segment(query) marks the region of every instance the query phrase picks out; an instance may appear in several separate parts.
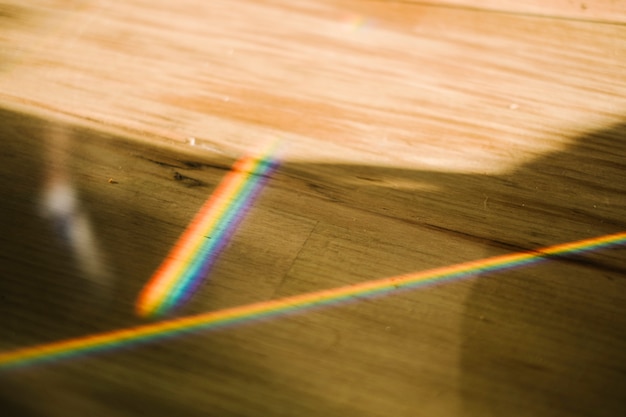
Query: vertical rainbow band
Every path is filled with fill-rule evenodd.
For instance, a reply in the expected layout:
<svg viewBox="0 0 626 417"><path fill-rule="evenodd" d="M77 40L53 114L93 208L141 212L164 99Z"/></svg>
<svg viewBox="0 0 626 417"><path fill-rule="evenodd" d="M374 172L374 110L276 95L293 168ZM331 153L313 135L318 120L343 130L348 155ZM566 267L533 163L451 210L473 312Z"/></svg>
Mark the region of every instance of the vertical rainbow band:
<svg viewBox="0 0 626 417"><path fill-rule="evenodd" d="M136 313L141 316L154 316L166 314L189 299L206 276L258 195L270 176L279 165L278 161L272 157L276 144L258 156L250 155L238 160L211 196L205 203L171 251L139 295L136 305Z"/></svg>

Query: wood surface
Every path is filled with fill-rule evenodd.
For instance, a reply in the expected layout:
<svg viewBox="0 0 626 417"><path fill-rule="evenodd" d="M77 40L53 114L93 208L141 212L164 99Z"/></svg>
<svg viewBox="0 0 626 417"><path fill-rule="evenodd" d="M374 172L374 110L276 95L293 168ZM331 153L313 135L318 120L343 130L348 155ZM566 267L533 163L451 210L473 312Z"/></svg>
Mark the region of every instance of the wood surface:
<svg viewBox="0 0 626 417"><path fill-rule="evenodd" d="M606 0L583 1L561 0L523 0L519 1L501 0L486 0L473 2L465 0L442 0L436 3L440 5L450 5L454 7L467 8L486 12L529 14L535 17L576 19L606 23L624 23L626 15L626 4L620 1ZM435 2L420 2L418 3L435 5Z"/></svg>
<svg viewBox="0 0 626 417"><path fill-rule="evenodd" d="M621 1L388 2L359 0L77 1L0 2L0 199L0 353L127 328L417 272L626 231L626 9ZM207 330L10 368L0 366L0 416L617 416L626 414L626 249L623 244L419 287L345 301ZM135 315L137 296L207 198L242 155L279 140L281 162L198 291L170 316L156 320Z"/></svg>

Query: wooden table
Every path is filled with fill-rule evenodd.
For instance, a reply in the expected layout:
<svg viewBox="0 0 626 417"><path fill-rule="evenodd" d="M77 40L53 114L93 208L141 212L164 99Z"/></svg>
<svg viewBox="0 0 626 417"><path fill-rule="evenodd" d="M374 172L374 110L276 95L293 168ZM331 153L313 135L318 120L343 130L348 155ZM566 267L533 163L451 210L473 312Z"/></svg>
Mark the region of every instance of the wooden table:
<svg viewBox="0 0 626 417"><path fill-rule="evenodd" d="M385 2L361 0L78 1L36 0L0 3L0 196L2 200L0 249L0 415L21 416L618 416L626 413L626 3L610 1ZM256 198L227 206L231 236L206 227L200 241L216 240L222 247L194 290L161 315L136 314L141 293L196 214L232 176L258 182ZM256 156L273 143L269 158L279 165L263 177L236 170L246 155Z"/></svg>

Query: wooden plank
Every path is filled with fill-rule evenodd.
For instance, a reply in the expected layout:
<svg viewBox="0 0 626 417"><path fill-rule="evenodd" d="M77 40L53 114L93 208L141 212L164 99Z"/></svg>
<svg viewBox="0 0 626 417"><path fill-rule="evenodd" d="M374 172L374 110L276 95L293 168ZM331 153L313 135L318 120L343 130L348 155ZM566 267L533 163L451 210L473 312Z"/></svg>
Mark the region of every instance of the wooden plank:
<svg viewBox="0 0 626 417"><path fill-rule="evenodd" d="M618 23L622 23L626 22L626 6L623 2L607 0L580 1L560 0L551 0L547 1L533 0L514 1L504 0L468 1L469 0L442 0L436 4L443 5L448 5L479 10L512 13L529 14L546 17L555 17ZM425 2L416 2L422 4Z"/></svg>
<svg viewBox="0 0 626 417"><path fill-rule="evenodd" d="M63 340L160 323L134 315L138 294L196 212L240 156L277 137L283 142L282 163L218 260L207 281L175 315L186 317L336 288L352 288L366 282L626 231L625 27L616 25L516 13L499 13L422 4L351 1L130 1L122 3L40 1L0 8L2 31L0 178L1 217L0 352ZM468 277L370 298L364 293L311 310L285 309L276 317L247 316L237 323L151 340L134 339L105 351L82 351L48 362L7 370L0 359L0 408L14 415L198 416L211 415L333 416L496 415L563 416L624 414L626 268L623 244L601 249L588 245L585 251L518 267L472 273Z"/></svg>
<svg viewBox="0 0 626 417"><path fill-rule="evenodd" d="M425 161L407 152L425 138L416 136L412 126L415 120L429 136L461 141L473 158L455 157L454 167L494 167L505 164L505 151L497 148L498 143L513 144L517 153L534 141L518 126L534 127L539 134L576 128L570 121L581 120L580 130L615 122L621 117L623 92L624 28L555 20L548 25L540 20L407 5L386 6L377 3L349 2L338 7L324 3L286 12L282 6L242 3L236 16L229 8L213 6L201 20L183 10L197 10L192 1L169 13L166 4L93 5L87 10L69 12L53 11L41 27L26 26L10 39L15 54L6 56L8 71L2 79L2 91L6 100L30 102L107 125L117 125L144 132L151 132L182 142L189 137L217 149L222 139L238 152L248 148L262 132L293 137L301 154L329 158L342 152L334 139L342 136L356 159L369 158L403 164L436 164L451 156L449 150L438 150ZM485 152L479 137L501 135L494 151ZM368 152L372 140L387 141L389 152ZM489 119L493 133L473 121ZM359 16L360 21L344 21L351 16Z"/></svg>

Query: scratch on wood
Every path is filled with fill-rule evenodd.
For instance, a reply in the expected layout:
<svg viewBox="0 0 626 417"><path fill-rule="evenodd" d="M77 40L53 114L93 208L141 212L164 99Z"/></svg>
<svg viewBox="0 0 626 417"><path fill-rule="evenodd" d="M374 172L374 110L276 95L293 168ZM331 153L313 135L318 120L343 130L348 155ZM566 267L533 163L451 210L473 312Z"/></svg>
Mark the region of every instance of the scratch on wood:
<svg viewBox="0 0 626 417"><path fill-rule="evenodd" d="M302 251L319 225L319 219L313 226L305 239L301 245L298 251L293 258L291 262L287 268L281 280L275 288L272 298L275 298L278 293L284 284L288 275L289 275L292 270L295 263L299 257Z"/></svg>
<svg viewBox="0 0 626 417"><path fill-rule="evenodd" d="M189 187L204 186L206 185L206 183L202 181L182 174L177 171L174 171L173 178L174 176L174 180L183 182L183 183Z"/></svg>

